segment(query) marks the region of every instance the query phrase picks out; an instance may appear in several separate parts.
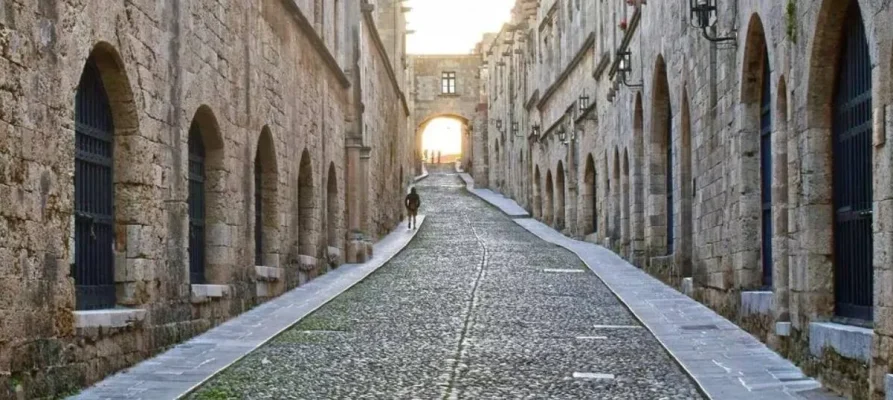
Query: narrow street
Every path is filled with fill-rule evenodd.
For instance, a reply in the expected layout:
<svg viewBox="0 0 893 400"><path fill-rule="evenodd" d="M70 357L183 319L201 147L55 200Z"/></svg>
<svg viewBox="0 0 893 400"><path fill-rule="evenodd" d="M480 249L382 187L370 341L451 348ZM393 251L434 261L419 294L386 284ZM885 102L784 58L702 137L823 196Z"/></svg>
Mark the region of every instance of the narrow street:
<svg viewBox="0 0 893 400"><path fill-rule="evenodd" d="M417 237L400 253L378 271L216 377L190 396L194 399L372 398L473 399L508 398L616 399L702 399L691 380L608 289L573 253L539 239L498 211L466 192L459 177L443 168L432 169L431 175L417 186L422 198L422 214L428 216Z"/></svg>

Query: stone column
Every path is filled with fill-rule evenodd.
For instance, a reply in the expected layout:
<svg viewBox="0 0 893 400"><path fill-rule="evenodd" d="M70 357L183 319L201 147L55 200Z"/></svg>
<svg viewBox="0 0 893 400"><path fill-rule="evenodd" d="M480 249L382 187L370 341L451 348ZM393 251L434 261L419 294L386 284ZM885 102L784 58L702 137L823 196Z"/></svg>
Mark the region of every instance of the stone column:
<svg viewBox="0 0 893 400"><path fill-rule="evenodd" d="M365 248L363 242L363 205L364 179L362 178L361 153L362 146L358 144L349 144L346 149L346 167L345 184L348 233L345 258L347 263L358 263L365 262Z"/></svg>

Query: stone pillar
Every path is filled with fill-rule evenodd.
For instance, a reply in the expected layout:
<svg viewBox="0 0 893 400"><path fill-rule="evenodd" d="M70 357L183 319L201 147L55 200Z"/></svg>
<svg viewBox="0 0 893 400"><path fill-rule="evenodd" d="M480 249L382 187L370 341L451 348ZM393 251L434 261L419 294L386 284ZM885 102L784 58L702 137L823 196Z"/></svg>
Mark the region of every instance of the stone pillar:
<svg viewBox="0 0 893 400"><path fill-rule="evenodd" d="M362 146L355 144L353 145L348 145L346 149L346 174L345 178L346 198L346 207L348 215L347 223L348 227L348 234L346 247L346 255L345 259L347 263L360 263L365 262L365 246L363 242L363 219L364 215L363 208L365 179L363 179L361 157Z"/></svg>
<svg viewBox="0 0 893 400"><path fill-rule="evenodd" d="M373 234L375 227L369 211L371 197L369 191L371 147L363 147L360 149L359 162L359 168L361 199L360 208L361 220L362 250L364 257L363 262L371 258L373 254Z"/></svg>

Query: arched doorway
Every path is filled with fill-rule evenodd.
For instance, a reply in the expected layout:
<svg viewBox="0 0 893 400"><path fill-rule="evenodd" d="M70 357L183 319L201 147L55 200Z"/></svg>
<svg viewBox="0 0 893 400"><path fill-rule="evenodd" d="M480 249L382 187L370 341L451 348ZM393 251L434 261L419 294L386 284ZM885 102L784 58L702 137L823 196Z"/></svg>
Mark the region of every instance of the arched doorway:
<svg viewBox="0 0 893 400"><path fill-rule="evenodd" d="M189 251L190 284L225 283L229 281L229 266L224 258L216 257L217 252L210 252L209 243L220 243L222 238L214 237L215 232L225 232L226 218L220 211L224 209L227 188L217 185L207 185L208 182L224 182L227 173L224 168L223 142L216 118L209 107L201 106L196 112L189 129L188 144L188 175Z"/></svg>
<svg viewBox="0 0 893 400"><path fill-rule="evenodd" d="M543 212L542 195L542 184L540 170L538 165L537 165L534 172L533 191L533 210L534 218L540 219L544 218Z"/></svg>
<svg viewBox="0 0 893 400"><path fill-rule="evenodd" d="M254 227L255 249L255 265L262 266L276 266L279 252L278 233L279 228L278 215L278 172L275 147L270 129L265 126L261 132L255 157L254 170L254 198L255 212Z"/></svg>
<svg viewBox="0 0 893 400"><path fill-rule="evenodd" d="M690 115L687 87L683 87L681 103L680 118L681 126L679 138L679 171L680 175L679 184L679 215L680 219L679 226L681 235L676 262L683 277L691 277L693 270L693 247L694 243L693 224L693 203L694 199L693 186L693 166Z"/></svg>
<svg viewBox="0 0 893 400"><path fill-rule="evenodd" d="M342 248L340 229L340 222L338 217L341 213L339 207L337 174L334 163L330 163L328 170L328 175L326 189L326 218L327 244L329 248L338 249ZM401 177L402 175L402 166L401 168ZM330 249L329 253L333 252Z"/></svg>
<svg viewBox="0 0 893 400"><path fill-rule="evenodd" d="M584 168L584 175L583 184L581 190L582 203L580 221L584 236L597 232L597 177L595 169L595 163L591 153L587 156Z"/></svg>
<svg viewBox="0 0 893 400"><path fill-rule="evenodd" d="M627 149L624 149L622 162L621 187L621 238L621 246L623 249L623 255L628 258L631 258L630 254L631 248L631 228L630 192L629 157Z"/></svg>
<svg viewBox="0 0 893 400"><path fill-rule="evenodd" d="M611 235L616 241L618 248L618 250L622 255L623 251L622 246L623 242L621 222L621 193L623 189L621 183L619 152L618 148L615 146L613 154L612 182L614 186L611 199Z"/></svg>
<svg viewBox="0 0 893 400"><path fill-rule="evenodd" d="M421 174L421 166L423 158L430 163L436 163L437 152L440 151L441 163L450 163L460 160L463 167L466 171L471 171L471 148L468 139L471 132L470 120L462 115L450 113L435 113L421 119L416 128L415 143L417 157L416 174Z"/></svg>
<svg viewBox="0 0 893 400"><path fill-rule="evenodd" d="M673 163L672 140L672 115L666 67L662 56L658 56L655 66L653 84L651 132L650 145L652 150L649 154L651 170L649 175L652 180L649 184L652 214L648 217L651 222L650 231L650 244L653 254L672 254L674 247L674 199L673 195L674 181L672 167ZM664 223L660 224L661 219Z"/></svg>
<svg viewBox="0 0 893 400"><path fill-rule="evenodd" d="M554 193L552 175L551 170L547 170L545 186L545 200L543 206L543 222L547 225L552 226L554 221L553 217L554 207L554 201L553 203Z"/></svg>
<svg viewBox="0 0 893 400"><path fill-rule="evenodd" d="M813 157L803 157L802 168L830 177L829 181L815 183L814 192L799 199L799 217L811 222L801 230L803 240L813 244L798 255L798 267L811 269L803 273L816 278L805 283L804 291L812 301L799 304L802 314L828 316L826 310L834 309L834 314L845 318L873 321L874 267L872 216L874 155L872 145L872 61L858 0L840 1L824 0L821 5L817 19L807 86L807 110L804 127L811 138L805 150ZM830 263L808 262L814 259L829 259ZM826 288L834 286L833 295Z"/></svg>
<svg viewBox="0 0 893 400"><path fill-rule="evenodd" d="M313 177L313 170L311 157L309 152L306 148L301 155L299 167L297 200L298 204L298 251L300 268L305 272L311 272L309 278L313 278L313 274L317 266L317 238L316 234L317 230L315 224L317 208L316 203L316 192Z"/></svg>
<svg viewBox="0 0 893 400"><path fill-rule="evenodd" d="M750 19L745 52L741 94L745 117L742 124L743 129L739 136L740 158L740 199L741 221L739 238L743 250L739 256L740 264L735 268L748 269L757 268L752 278L738 284L745 288L763 287L772 288L773 264L773 251L772 240L773 234L772 201L773 159L770 63L763 24L758 14L753 14ZM760 232L759 236L750 236L747 232Z"/></svg>
<svg viewBox="0 0 893 400"><path fill-rule="evenodd" d="M557 166L555 178L556 185L555 186L555 213L554 217L556 229L560 231L564 230L566 217L565 196L565 172L563 164L560 160Z"/></svg>
<svg viewBox="0 0 893 400"><path fill-rule="evenodd" d="M633 256L631 262L640 266L644 264L645 242L645 177L644 166L646 159L644 151L644 140L643 123L644 119L641 92L636 92L633 115L633 160L631 177L633 190L631 218L632 228L632 248Z"/></svg>

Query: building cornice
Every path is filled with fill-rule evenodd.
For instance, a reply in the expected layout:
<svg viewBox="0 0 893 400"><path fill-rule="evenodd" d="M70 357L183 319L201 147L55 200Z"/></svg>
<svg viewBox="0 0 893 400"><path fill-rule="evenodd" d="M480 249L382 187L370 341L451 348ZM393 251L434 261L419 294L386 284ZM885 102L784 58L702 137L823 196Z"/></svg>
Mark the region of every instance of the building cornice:
<svg viewBox="0 0 893 400"><path fill-rule="evenodd" d="M595 45L595 33L591 32L574 58L560 75L556 81L546 90L537 105L538 109L542 110L545 105L550 99L564 83L570 75L583 60L586 54Z"/></svg>
<svg viewBox="0 0 893 400"><path fill-rule="evenodd" d="M372 8L363 8L363 14L365 22L370 32L376 47L376 48L384 59L385 68L390 79L393 87L399 98L402 106L407 117L410 115L410 110L405 95L401 89L386 48L377 29L372 12Z"/></svg>
<svg viewBox="0 0 893 400"><path fill-rule="evenodd" d="M350 81L344 71L333 56L325 42L295 2L294 0L281 0L285 7L291 12L293 17L302 31L306 34L315 50L323 59L329 70L334 73L341 86L346 89L351 86Z"/></svg>

